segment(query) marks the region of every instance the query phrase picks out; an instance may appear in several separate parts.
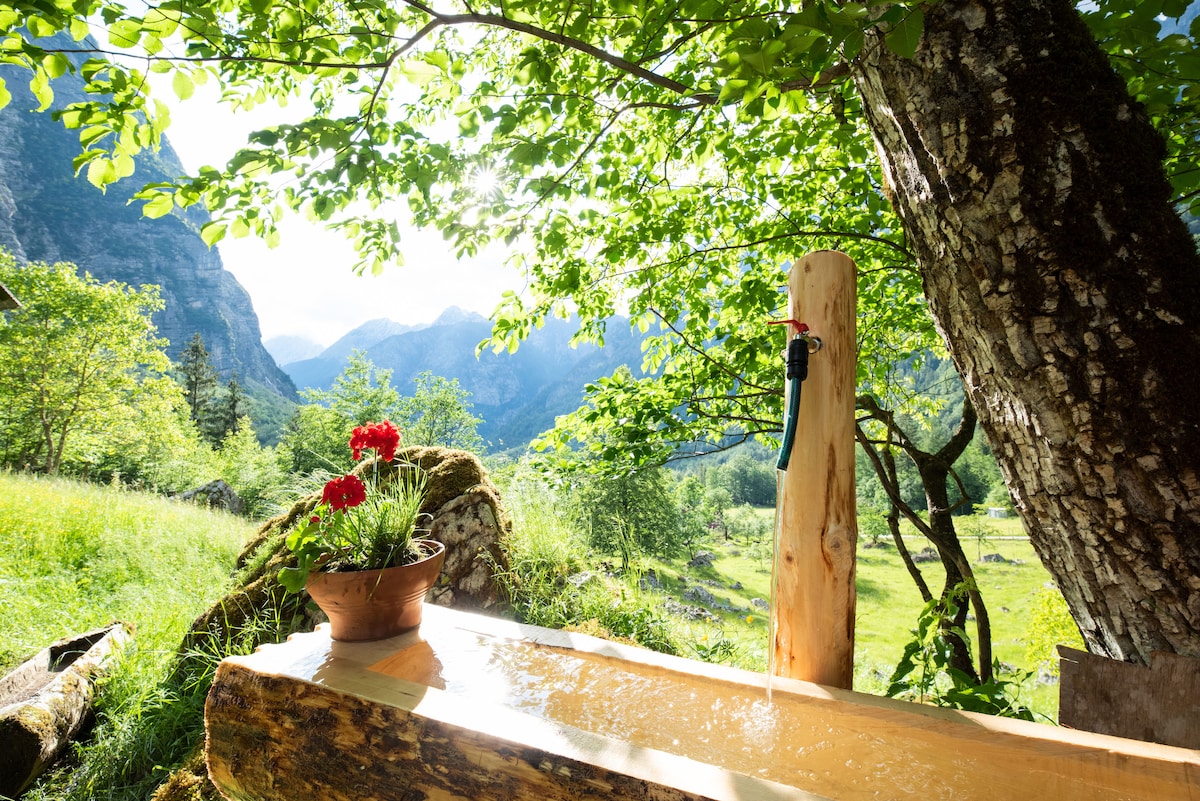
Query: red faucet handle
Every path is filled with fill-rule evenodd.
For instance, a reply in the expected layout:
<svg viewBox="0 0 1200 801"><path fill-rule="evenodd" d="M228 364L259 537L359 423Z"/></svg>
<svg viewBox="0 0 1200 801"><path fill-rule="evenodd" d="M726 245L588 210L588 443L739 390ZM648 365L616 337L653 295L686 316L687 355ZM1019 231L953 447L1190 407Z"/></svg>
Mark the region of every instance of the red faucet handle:
<svg viewBox="0 0 1200 801"><path fill-rule="evenodd" d="M792 319L786 319L788 320L772 321L768 321L767 325L781 325L790 324L795 326L797 335L803 336L807 334L810 329L808 325Z"/></svg>

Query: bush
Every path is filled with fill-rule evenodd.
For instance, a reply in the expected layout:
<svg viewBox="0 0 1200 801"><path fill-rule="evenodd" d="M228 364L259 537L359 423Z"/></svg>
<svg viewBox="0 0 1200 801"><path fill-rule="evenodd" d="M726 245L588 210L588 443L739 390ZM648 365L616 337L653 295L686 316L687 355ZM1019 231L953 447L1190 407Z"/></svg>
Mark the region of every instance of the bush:
<svg viewBox="0 0 1200 801"><path fill-rule="evenodd" d="M1086 651L1085 644L1061 594L1056 589L1044 588L1037 593L1032 601L1028 626L1026 632L1026 660L1053 676L1059 675L1060 664L1056 649L1058 644Z"/></svg>
<svg viewBox="0 0 1200 801"><path fill-rule="evenodd" d="M238 494L244 505L244 514L252 518L264 519L280 511L294 493L289 476L281 468L274 448L260 446L249 418L243 417L239 422L238 430L226 436L220 444L217 454L216 473L227 482Z"/></svg>
<svg viewBox="0 0 1200 801"><path fill-rule="evenodd" d="M989 508L1001 508L1005 509L1010 513L1015 513L1015 506L1006 484L1002 480L993 485L985 499L983 505Z"/></svg>
<svg viewBox="0 0 1200 801"><path fill-rule="evenodd" d="M860 507L857 520L860 538L866 538L871 545L877 545L884 540L891 540L892 536L886 517L886 512L872 507Z"/></svg>
<svg viewBox="0 0 1200 801"><path fill-rule="evenodd" d="M914 638L906 647L903 655L892 676L886 693L889 697L1005 717L1034 720L1034 713L1018 699L1021 684L1029 677L1027 673L1017 670L1009 679L1002 676L1002 667L998 661L993 662L993 676L987 682L980 682L951 665L953 647L951 637L971 645L966 631L951 625L957 611L956 603L965 599L966 586L960 583L946 599L934 598L923 607L918 620L918 628L912 631Z"/></svg>
<svg viewBox="0 0 1200 801"><path fill-rule="evenodd" d="M557 493L532 474L519 472L519 476L494 477L501 483L506 506L513 519L513 534L503 543L511 568L499 576L518 618L523 622L550 628L572 628L596 635L624 639L668 654L680 651L669 634L670 629L655 600L637 588L629 575L621 579L584 572L588 557L586 541L564 514L564 504Z"/></svg>

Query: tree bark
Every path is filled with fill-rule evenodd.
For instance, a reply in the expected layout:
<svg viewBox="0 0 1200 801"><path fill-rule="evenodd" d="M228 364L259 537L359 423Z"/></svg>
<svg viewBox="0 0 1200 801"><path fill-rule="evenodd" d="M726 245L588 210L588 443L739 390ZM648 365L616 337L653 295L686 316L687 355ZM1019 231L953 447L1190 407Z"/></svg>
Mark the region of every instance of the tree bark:
<svg viewBox="0 0 1200 801"><path fill-rule="evenodd" d="M1146 664L1153 649L1200 656L1200 418L1193 407L1200 388L1200 256L1175 209L1161 164L1164 147L1068 0L953 0L927 7L924 33L914 60L900 58L884 47L878 32L868 37L856 79L898 213L912 241L934 318L962 375L1035 548L1059 584L1091 651Z"/></svg>

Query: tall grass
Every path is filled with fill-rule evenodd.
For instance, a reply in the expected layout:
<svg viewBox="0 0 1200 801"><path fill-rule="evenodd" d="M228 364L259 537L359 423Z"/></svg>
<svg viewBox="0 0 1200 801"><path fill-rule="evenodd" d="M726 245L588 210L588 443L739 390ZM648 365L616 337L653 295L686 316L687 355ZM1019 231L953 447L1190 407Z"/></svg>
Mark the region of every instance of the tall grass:
<svg viewBox="0 0 1200 801"><path fill-rule="evenodd" d="M535 477L514 478L504 483L504 502L514 521L513 534L504 544L511 568L499 576L521 621L546 627L578 630L597 635L628 640L665 653L680 653L680 647L667 617L660 612L657 598L639 588L637 582L609 576L589 553L584 539L563 512L564 504L558 494Z"/></svg>
<svg viewBox="0 0 1200 801"><path fill-rule="evenodd" d="M770 613L754 602L770 601L769 531L760 539L711 540L698 546L715 554L713 567L688 567L686 558L642 557L634 561L634 574L614 578L603 570L604 555L594 554L561 511L564 505L554 492L532 480L505 482L502 493L514 517L514 535L508 546L513 568L507 578L519 615L527 622L557 628L579 628L603 635L618 634L664 650L759 671L766 670ZM964 543L976 561L986 554L1000 554L1005 561L975 564L976 575L991 615L994 654L1004 665L1035 674L1020 688L1019 701L1047 720L1057 716L1057 687L1034 681L1056 642L1078 642L1056 590L1046 588L1050 578L1015 520L985 520L971 520ZM916 625L924 603L893 545L867 549L861 541L857 563L857 602L854 689L883 695ZM698 587L715 597L717 605L705 609L716 619L692 622L662 611L668 598L690 607L705 606L684 593ZM939 562L922 565L930 585L939 589L944 578ZM641 590L638 575L653 570L662 591ZM910 529L905 537L913 553L930 544ZM968 634L974 635L974 623L967 624Z"/></svg>
<svg viewBox="0 0 1200 801"><path fill-rule="evenodd" d="M167 676L177 647L193 619L227 591L236 554L254 528L241 519L153 496L56 479L0 474L0 604L7 612L0 619L0 666L6 670L55 639L121 619L135 630L134 641L102 686L97 701L98 722L91 743L77 751L71 764L48 775L26 795L26 799L144 799L196 741L204 692Z"/></svg>

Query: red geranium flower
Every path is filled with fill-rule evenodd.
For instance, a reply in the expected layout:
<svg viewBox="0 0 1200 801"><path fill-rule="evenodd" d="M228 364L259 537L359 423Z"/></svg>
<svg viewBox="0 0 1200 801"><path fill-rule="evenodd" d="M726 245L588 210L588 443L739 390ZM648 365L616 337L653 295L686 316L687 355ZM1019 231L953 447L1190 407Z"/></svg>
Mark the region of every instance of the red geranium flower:
<svg viewBox="0 0 1200 801"><path fill-rule="evenodd" d="M322 502L328 504L332 510L339 510L353 507L362 503L366 497L366 488L364 484L356 475L346 475L331 480L325 485L322 496Z"/></svg>
<svg viewBox="0 0 1200 801"><path fill-rule="evenodd" d="M400 432L390 421L386 420L380 423L368 423L364 426L360 426L353 429L349 444L354 459L360 459L363 450L372 448L376 450L379 457L388 462L392 461L400 441Z"/></svg>

